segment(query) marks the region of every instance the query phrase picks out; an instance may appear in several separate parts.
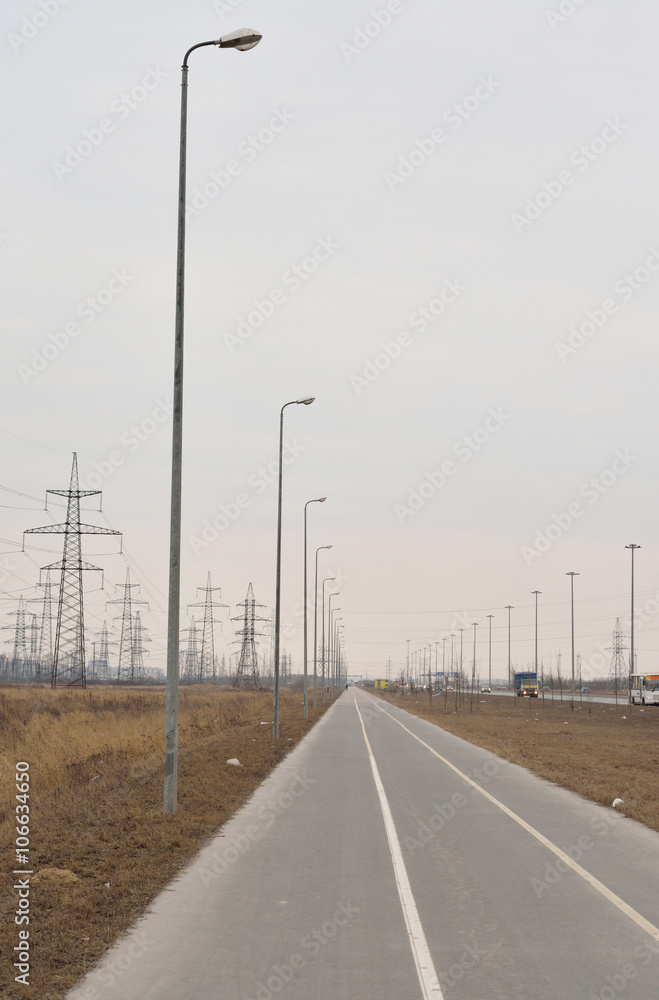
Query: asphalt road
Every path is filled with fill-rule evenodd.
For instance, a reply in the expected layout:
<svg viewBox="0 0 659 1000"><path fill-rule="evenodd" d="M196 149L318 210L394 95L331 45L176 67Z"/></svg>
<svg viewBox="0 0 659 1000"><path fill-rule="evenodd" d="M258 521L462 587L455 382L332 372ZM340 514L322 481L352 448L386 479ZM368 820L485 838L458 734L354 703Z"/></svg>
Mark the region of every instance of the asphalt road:
<svg viewBox="0 0 659 1000"><path fill-rule="evenodd" d="M659 835L530 774L523 769L353 688L349 690L175 882L155 900L151 910L69 996L73 1000L330 1000L608 1000L657 1000L659 996ZM649 768L648 780L656 781L656 768Z"/></svg>

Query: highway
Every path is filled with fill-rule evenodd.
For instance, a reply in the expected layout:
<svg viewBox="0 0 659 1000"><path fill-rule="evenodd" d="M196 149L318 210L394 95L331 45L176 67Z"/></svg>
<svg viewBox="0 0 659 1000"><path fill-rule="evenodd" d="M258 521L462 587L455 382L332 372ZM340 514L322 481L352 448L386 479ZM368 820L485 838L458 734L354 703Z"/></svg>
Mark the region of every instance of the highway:
<svg viewBox="0 0 659 1000"><path fill-rule="evenodd" d="M575 795L360 690L349 689L226 826L154 902L151 909L69 995L70 1000L339 1000L586 1000L624 996L625 1000L657 1000L659 989L659 834Z"/></svg>

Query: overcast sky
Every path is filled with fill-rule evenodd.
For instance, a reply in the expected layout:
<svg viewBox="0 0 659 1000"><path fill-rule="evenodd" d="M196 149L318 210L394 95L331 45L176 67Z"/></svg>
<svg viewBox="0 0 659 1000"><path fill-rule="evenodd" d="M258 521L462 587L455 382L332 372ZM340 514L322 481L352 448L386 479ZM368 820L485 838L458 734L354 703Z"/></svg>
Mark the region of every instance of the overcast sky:
<svg viewBox="0 0 659 1000"><path fill-rule="evenodd" d="M321 576L337 575L350 673L377 676L402 667L407 652L438 641L463 627L470 658L475 621L480 675L487 671L487 623L492 613L493 674L503 676L507 662L507 605L512 605L512 660L522 668L533 658L534 590L539 590L539 651L546 667L570 667L570 577L574 570L576 644L585 677L608 672L616 616L629 633L630 554L624 545L635 542L638 666L655 669L659 642L656 389L659 294L657 5L647 0L491 0L304 3L300 0L141 0L8 0L3 6L2 99L5 142L0 249L3 264L4 348L2 407L3 625L10 625L19 593L34 598L39 567L57 559L57 538L27 536L34 548L21 555L22 531L52 521L41 509L46 489L67 488L75 450L86 487L102 489L103 515L85 514L87 522L118 527L149 610L151 664L165 666L180 70L186 48L248 25L264 36L250 53L204 48L190 58L182 601L194 601L209 572L232 616L252 581L257 602L274 604L278 420L283 403L312 394L314 405L286 409L283 541L283 647L302 668L303 503L326 495L309 512L310 579L316 546L334 545L320 554ZM91 638L126 571L126 559L94 538L85 540L84 557L106 569L87 578L86 628Z"/></svg>

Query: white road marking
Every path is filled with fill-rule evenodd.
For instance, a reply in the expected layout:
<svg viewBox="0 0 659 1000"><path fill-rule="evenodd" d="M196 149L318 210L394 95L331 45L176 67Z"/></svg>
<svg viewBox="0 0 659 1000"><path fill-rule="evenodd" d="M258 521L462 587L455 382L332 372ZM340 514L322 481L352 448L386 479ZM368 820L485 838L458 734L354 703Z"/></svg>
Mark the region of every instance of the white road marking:
<svg viewBox="0 0 659 1000"><path fill-rule="evenodd" d="M360 711L355 697L355 702L368 752L375 783L382 811L399 896L409 937L416 968L423 995L423 1000L444 1000L410 885L389 805Z"/></svg>
<svg viewBox="0 0 659 1000"><path fill-rule="evenodd" d="M659 929L635 910L554 844L460 770L430 746L382 707L376 699L372 699L381 711L413 737L441 761L513 820L571 868L603 896L633 921L655 940L659 941Z"/></svg>

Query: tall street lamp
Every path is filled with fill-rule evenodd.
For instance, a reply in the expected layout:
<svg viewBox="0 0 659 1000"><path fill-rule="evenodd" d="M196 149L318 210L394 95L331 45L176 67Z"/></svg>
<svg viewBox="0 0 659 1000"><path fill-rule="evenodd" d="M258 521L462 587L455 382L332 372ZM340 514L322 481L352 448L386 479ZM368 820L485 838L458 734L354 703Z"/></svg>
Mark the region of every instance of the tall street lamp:
<svg viewBox="0 0 659 1000"><path fill-rule="evenodd" d="M631 707L632 703L631 696L631 675L635 672L634 635L634 558L635 550L642 546L635 544L629 544L624 548L631 550L631 625L630 648L629 685L629 706Z"/></svg>
<svg viewBox="0 0 659 1000"><path fill-rule="evenodd" d="M322 633L321 645L322 679L323 692L322 697L323 704L326 698L326 657L325 634L325 616L324 612L325 602L325 586L327 582L335 581L336 577L332 576L324 579L322 585L322 598L321 611Z"/></svg>
<svg viewBox="0 0 659 1000"><path fill-rule="evenodd" d="M331 681L332 693L332 697L334 694L334 682L332 656L332 606L331 604L332 598L339 596L338 591L328 595L328 623L327 642L328 646L327 665L327 681L329 689Z"/></svg>
<svg viewBox="0 0 659 1000"><path fill-rule="evenodd" d="M535 596L535 667L536 679L537 681L538 669L538 597L541 592L537 590L532 592Z"/></svg>
<svg viewBox="0 0 659 1000"><path fill-rule="evenodd" d="M569 572L565 574L571 577L571 582L571 710L574 710L575 678L575 652L574 629L574 593L573 588L575 576L581 574L574 572Z"/></svg>
<svg viewBox="0 0 659 1000"><path fill-rule="evenodd" d="M222 48L235 48L242 52L252 48L261 40L262 35L251 29L240 29L218 39L194 45L186 52L182 67L179 168L177 254L175 312L175 336L173 414L172 463L170 530L170 559L168 605L167 672L166 703L166 770L164 782L164 813L176 813L177 804L178 728L179 647L181 519L183 375L184 345L185 212L186 187L188 58L194 49L212 45Z"/></svg>
<svg viewBox="0 0 659 1000"><path fill-rule="evenodd" d="M314 598L314 692L313 707L315 712L317 705L317 609L318 603L317 599L318 595L318 552L324 549L332 549L332 545L321 546L316 549L315 560L315 575Z"/></svg>
<svg viewBox="0 0 659 1000"><path fill-rule="evenodd" d="M274 635L274 675L273 736L278 738L279 732L279 664L280 630L281 578L281 538L282 504L283 450L283 434L284 410L291 405L309 405L314 402L314 397L308 397L292 401L290 401L282 406L280 413L279 455L277 541L275 614Z"/></svg>
<svg viewBox="0 0 659 1000"><path fill-rule="evenodd" d="M304 508L304 618L303 639L304 653L303 657L304 671L304 679L303 683L304 697L304 718L308 718L308 658L307 625L308 610L307 605L307 506L312 503L323 503L328 498L324 497L306 502Z"/></svg>
<svg viewBox="0 0 659 1000"><path fill-rule="evenodd" d="M473 650L472 671L471 688L470 711L473 711L473 703L474 689L476 670L476 632L478 623L472 623L474 631L473 638Z"/></svg>
<svg viewBox="0 0 659 1000"><path fill-rule="evenodd" d="M339 630L342 626L337 625L338 621L343 621L342 615L334 619L333 642L334 675L336 679L336 686L340 687L339 654ZM335 612L341 609L338 607Z"/></svg>
<svg viewBox="0 0 659 1000"><path fill-rule="evenodd" d="M492 621L493 615L489 613L488 617L489 621L489 638L488 661L488 685L491 690L492 678Z"/></svg>
<svg viewBox="0 0 659 1000"><path fill-rule="evenodd" d="M508 613L508 685L510 688L511 682L511 611L514 606L506 606Z"/></svg>

